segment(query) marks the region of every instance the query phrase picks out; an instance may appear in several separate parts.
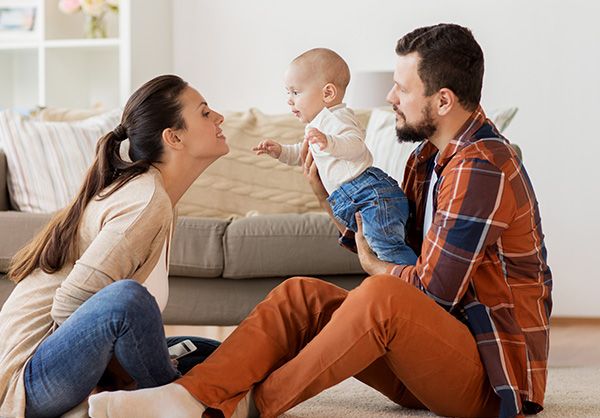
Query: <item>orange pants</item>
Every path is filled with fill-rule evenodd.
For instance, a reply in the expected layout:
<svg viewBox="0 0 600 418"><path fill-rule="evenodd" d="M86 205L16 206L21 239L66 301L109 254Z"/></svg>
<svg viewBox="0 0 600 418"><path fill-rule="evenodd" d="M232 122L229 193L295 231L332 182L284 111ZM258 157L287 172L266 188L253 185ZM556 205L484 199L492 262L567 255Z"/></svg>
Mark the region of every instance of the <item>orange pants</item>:
<svg viewBox="0 0 600 418"><path fill-rule="evenodd" d="M209 407L222 411L228 418L240 401L253 386L255 403L262 417L275 417L326 389L352 376L379 391L396 403L409 408L426 408L440 415L460 417L498 416L499 400L488 381L473 337L466 326L444 310L422 292L391 275L376 275L368 278L358 287L350 292L318 279L304 278L288 279L269 294L210 357L176 382L182 385L196 398Z"/></svg>

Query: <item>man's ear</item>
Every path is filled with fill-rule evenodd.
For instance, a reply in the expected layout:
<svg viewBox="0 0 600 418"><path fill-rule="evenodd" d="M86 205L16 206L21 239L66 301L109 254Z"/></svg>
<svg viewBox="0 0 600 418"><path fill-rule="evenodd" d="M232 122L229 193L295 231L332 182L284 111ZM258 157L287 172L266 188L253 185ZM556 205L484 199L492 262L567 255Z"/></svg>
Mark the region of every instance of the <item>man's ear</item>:
<svg viewBox="0 0 600 418"><path fill-rule="evenodd" d="M447 88L443 88L438 91L438 95L437 108L436 110L438 115L441 116L447 115L458 103L458 99L456 95L455 95L453 91Z"/></svg>
<svg viewBox="0 0 600 418"><path fill-rule="evenodd" d="M167 128L162 131L162 138L164 145L170 148L176 149L180 149L183 145L182 141L177 134L176 131L171 128Z"/></svg>
<svg viewBox="0 0 600 418"><path fill-rule="evenodd" d="M330 103L334 101L337 97L338 95L338 90L336 86L332 83L328 83L323 87L322 91L323 101L326 103Z"/></svg>

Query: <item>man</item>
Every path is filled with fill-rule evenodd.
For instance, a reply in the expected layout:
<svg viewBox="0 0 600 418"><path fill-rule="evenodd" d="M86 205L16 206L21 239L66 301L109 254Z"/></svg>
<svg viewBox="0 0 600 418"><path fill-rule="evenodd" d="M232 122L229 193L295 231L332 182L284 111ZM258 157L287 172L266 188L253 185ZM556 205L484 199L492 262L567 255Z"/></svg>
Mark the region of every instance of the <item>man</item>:
<svg viewBox="0 0 600 418"><path fill-rule="evenodd" d="M479 104L483 77L483 54L469 30L456 25L436 25L415 30L398 41L394 86L387 96L397 115L398 141L425 141L410 158L405 174L404 189L410 201L413 218L408 233L409 243L421 254L416 266L394 266L377 259L360 233L357 239L357 250L364 269L371 274L390 273L415 286L468 326L478 344L478 350L488 378L501 401L499 416L539 412L542 407L546 382L552 278L547 262L540 217L533 189L523 166L507 142L486 118ZM344 231L341 242L352 242L352 231ZM451 341L453 330L441 330Z"/></svg>
<svg viewBox="0 0 600 418"><path fill-rule="evenodd" d="M316 279L293 277L274 289L209 359L175 383L159 388L104 396L92 404L93 410L111 411L105 415L121 416L156 416L172 407L189 408L189 415L216 408L229 417L252 386L256 406L263 417L274 417L352 375L406 408L426 408L440 415L468 417L500 416L509 417L541 411L546 381L551 282L535 195L524 169L510 145L487 119L479 105L483 73L483 53L468 28L444 24L415 30L398 41L394 85L388 96L396 111L399 140L423 141L407 164L404 188L412 206L408 241L419 256L416 266L397 266L378 260L364 239L359 218L357 236L334 219L342 235L341 243L356 249L363 267L371 276L350 292ZM309 154L304 168L323 207L331 214L325 191Z"/></svg>

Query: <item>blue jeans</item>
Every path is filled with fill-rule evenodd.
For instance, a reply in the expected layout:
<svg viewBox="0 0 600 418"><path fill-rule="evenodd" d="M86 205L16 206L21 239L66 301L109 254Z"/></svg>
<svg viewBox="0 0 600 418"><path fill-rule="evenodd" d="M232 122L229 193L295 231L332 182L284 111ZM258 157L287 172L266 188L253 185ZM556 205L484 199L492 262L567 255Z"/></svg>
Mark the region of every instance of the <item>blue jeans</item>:
<svg viewBox="0 0 600 418"><path fill-rule="evenodd" d="M415 264L417 259L415 253L405 242L405 236L406 224L409 214L408 200L396 181L381 170L375 167L371 167L356 178L343 184L331 194L328 200L336 219L349 229L356 232L357 228L355 214L360 211L363 222L363 233L371 248L380 260L403 265Z"/></svg>
<svg viewBox="0 0 600 418"><path fill-rule="evenodd" d="M102 289L79 307L59 328L40 344L25 369L26 417L56 417L68 411L86 399L102 377L113 354L127 373L136 383L139 389L167 384L180 376L180 372L174 368L170 360L160 311L154 298L142 285L132 280L120 280ZM196 361L202 361L220 344L216 341L192 338L199 352L194 354ZM181 358L179 366L189 367L186 362L192 359ZM178 339L169 339L170 344L178 343Z"/></svg>

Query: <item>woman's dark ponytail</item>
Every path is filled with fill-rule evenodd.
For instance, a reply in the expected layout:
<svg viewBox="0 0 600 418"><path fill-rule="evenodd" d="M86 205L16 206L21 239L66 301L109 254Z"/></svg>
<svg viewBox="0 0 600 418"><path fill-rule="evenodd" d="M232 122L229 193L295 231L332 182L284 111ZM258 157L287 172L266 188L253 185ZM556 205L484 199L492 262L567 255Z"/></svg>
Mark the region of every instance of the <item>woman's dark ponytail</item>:
<svg viewBox="0 0 600 418"><path fill-rule="evenodd" d="M96 148L96 157L87 172L80 191L70 205L56 214L46 227L28 244L13 257L8 273L8 278L17 283L38 268L50 274L59 270L69 261L73 262L79 250L76 246L78 229L85 209L93 198L104 199L118 190L134 178L148 171L151 164L159 162L163 154L162 133L167 128L181 129L185 128L179 97L187 86L185 81L175 75L165 75L156 78L146 83L133 94L126 104L121 122L116 128L99 139ZM121 146L124 139L129 139L129 162L121 157Z"/></svg>

